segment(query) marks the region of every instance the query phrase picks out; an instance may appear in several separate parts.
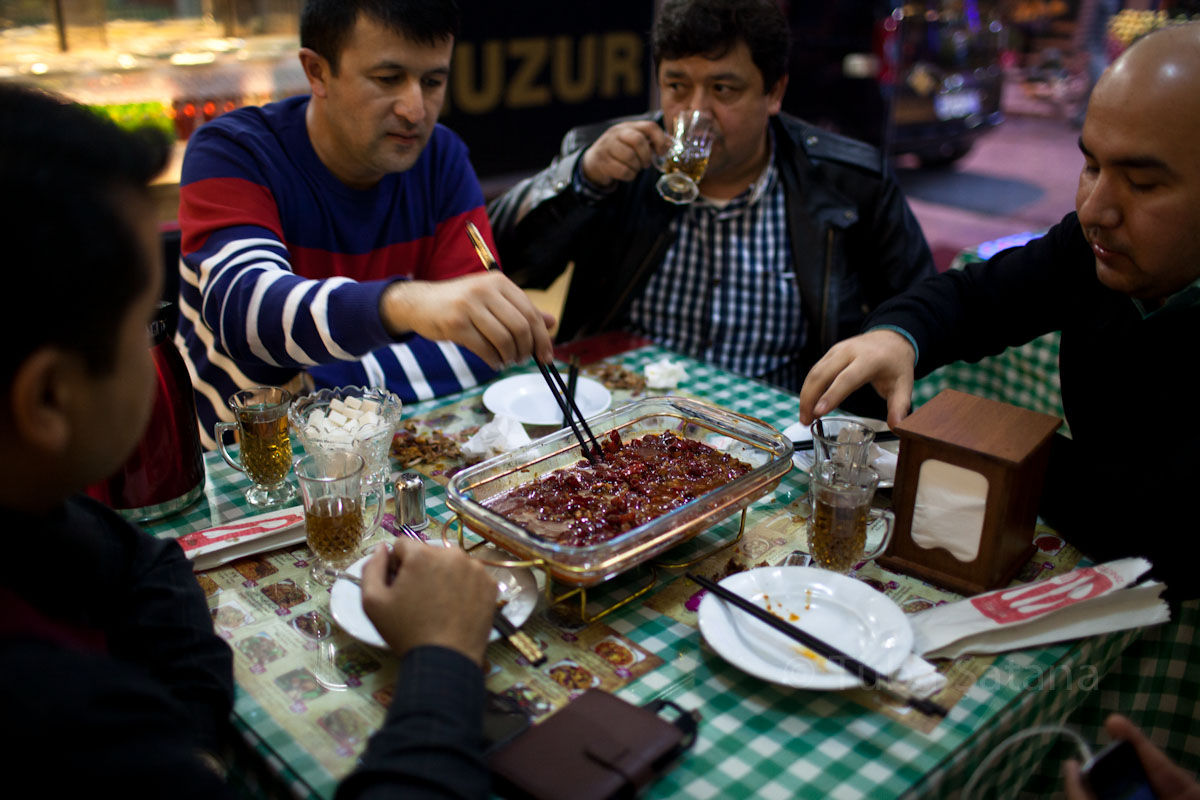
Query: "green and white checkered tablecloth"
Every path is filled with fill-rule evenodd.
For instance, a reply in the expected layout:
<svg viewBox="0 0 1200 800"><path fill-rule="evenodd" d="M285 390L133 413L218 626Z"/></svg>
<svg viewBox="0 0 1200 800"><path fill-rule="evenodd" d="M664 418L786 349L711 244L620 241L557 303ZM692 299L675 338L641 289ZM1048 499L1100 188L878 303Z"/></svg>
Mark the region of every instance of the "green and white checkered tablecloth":
<svg viewBox="0 0 1200 800"><path fill-rule="evenodd" d="M605 618L606 623L664 661L663 665L620 690L619 694L636 703L663 696L701 715L697 744L673 770L650 788L649 797L762 797L867 798L948 796L954 793L991 749L1013 731L1067 715L1097 686L1080 675L1102 676L1141 633L1128 632L1002 655L928 736L863 707L840 692L819 692L777 687L747 675L718 657L704 642L698 630L634 602ZM666 356L682 361L690 374L683 391L737 412L757 417L782 430L797 419L797 399L783 391L653 347L646 347L611 358L636 371ZM337 779L299 748L252 696L238 689L234 722L269 765L298 796L332 797ZM205 498L192 510L150 527L158 535L177 535L249 514L241 497L245 480L210 453ZM1014 779L1002 785L1020 786L1016 777L1031 774L1048 744L1032 742L1008 761ZM451 517L441 485L426 481L426 511L437 522ZM795 470L762 503L789 502L805 489ZM431 401L408 408L405 416L425 416L462 396Z"/></svg>

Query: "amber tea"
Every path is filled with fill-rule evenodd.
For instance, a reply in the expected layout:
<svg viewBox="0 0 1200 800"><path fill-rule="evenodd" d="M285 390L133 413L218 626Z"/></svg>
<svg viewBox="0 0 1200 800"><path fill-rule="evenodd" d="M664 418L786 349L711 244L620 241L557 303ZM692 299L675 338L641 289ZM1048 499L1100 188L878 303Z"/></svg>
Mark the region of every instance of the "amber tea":
<svg viewBox="0 0 1200 800"><path fill-rule="evenodd" d="M347 451L320 451L306 454L297 460L294 466L301 488L305 513L307 543L314 556L309 574L315 582L328 585L335 579L326 568L345 569L353 563L363 540L375 530L382 518L385 495L383 485L375 482L363 484L365 461L358 453ZM375 496L373 519L364 520L364 510L371 507L370 496Z"/></svg>
<svg viewBox="0 0 1200 800"><path fill-rule="evenodd" d="M869 503L859 505L835 501L830 503L826 498L818 497L814 503L813 514L809 521L808 541L810 554L817 565L841 573L848 573L862 557L865 550Z"/></svg>
<svg viewBox="0 0 1200 800"><path fill-rule="evenodd" d="M287 412L292 399L290 392L278 387L253 387L233 393L227 401L236 421L215 423L214 434L221 456L230 467L246 474L252 484L244 495L251 506L270 507L286 504L295 497L296 489L286 480L291 467L292 450L289 437ZM225 434L238 433L240 444L239 458L235 460L227 447Z"/></svg>
<svg viewBox="0 0 1200 800"><path fill-rule="evenodd" d="M810 492L813 511L808 521L808 546L814 565L843 574L849 573L858 562L874 558L884 551L890 541L893 517L890 511L873 508L871 504L878 481L878 474L869 467L847 467L828 462L814 464L811 474ZM874 519L883 519L886 523L883 539L875 548L866 553L868 524Z"/></svg>
<svg viewBox="0 0 1200 800"><path fill-rule="evenodd" d="M354 561L365 533L363 514L358 500L339 496L323 496L315 499L305 510L307 543L310 549L330 566L344 568Z"/></svg>
<svg viewBox="0 0 1200 800"><path fill-rule="evenodd" d="M288 421L286 417L268 421L256 421L252 418L242 420L241 462L248 476L255 483L269 487L277 486L284 481L291 467L292 452L288 429Z"/></svg>
<svg viewBox="0 0 1200 800"><path fill-rule="evenodd" d="M682 173L698 184L703 177L709 160L709 153L704 151L685 151L683 152L673 152L667 155L664 165L664 172L668 174L675 173Z"/></svg>

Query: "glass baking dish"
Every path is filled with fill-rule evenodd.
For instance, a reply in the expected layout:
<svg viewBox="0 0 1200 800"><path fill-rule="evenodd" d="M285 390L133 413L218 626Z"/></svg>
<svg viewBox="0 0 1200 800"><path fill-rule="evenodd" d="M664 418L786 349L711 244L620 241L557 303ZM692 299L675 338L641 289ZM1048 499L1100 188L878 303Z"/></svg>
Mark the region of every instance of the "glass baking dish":
<svg viewBox="0 0 1200 800"><path fill-rule="evenodd" d="M598 440L617 429L623 441L667 430L704 443L750 464L751 471L661 516L602 543L580 547L548 542L482 505L487 499L582 459L580 446L568 428L457 473L447 485L447 506L457 513L466 527L502 549L547 571L556 581L573 586L594 586L695 536L772 491L791 466L792 442L766 423L695 399L667 396L639 400L587 420Z"/></svg>

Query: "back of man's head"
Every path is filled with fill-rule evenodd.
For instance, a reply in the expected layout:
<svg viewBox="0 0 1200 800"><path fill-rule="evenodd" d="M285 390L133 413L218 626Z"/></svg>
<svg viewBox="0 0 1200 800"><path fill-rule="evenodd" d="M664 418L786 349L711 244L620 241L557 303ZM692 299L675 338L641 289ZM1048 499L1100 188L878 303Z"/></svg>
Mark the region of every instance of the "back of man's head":
<svg viewBox="0 0 1200 800"><path fill-rule="evenodd" d="M147 183L163 169L169 152L165 139L152 131L129 133L88 109L35 89L0 83L0 238L4 243L5 285L0 297L0 387L7 388L17 368L34 350L49 345L80 354L87 369L101 375L112 368L118 326L133 299L143 292L151 278L143 247L121 203L131 190L146 191Z"/></svg>
<svg viewBox="0 0 1200 800"><path fill-rule="evenodd" d="M458 35L460 16L457 0L307 0L301 13L300 26L300 46L313 50L329 62L331 70L336 76L341 53L361 13L414 42L432 46Z"/></svg>
<svg viewBox="0 0 1200 800"><path fill-rule="evenodd" d="M651 36L654 64L659 65L665 60L673 60L697 55L714 58L723 57L741 41L746 43L754 63L762 75L764 90L769 91L787 72L790 44L789 25L776 0L665 0L656 18Z"/></svg>

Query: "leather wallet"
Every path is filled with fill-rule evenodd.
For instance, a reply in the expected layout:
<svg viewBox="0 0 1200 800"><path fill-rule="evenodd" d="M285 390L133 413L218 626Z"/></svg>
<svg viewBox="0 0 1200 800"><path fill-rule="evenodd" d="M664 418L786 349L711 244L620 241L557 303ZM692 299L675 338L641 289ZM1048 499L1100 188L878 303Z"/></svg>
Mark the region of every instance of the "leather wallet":
<svg viewBox="0 0 1200 800"><path fill-rule="evenodd" d="M506 798L535 798L539 800L600 800L604 798L630 798L669 768L695 740L696 718L669 701L657 700L639 707L601 690L590 689L545 721L529 729L489 756L494 791ZM678 714L671 722L658 713L668 707Z"/></svg>

